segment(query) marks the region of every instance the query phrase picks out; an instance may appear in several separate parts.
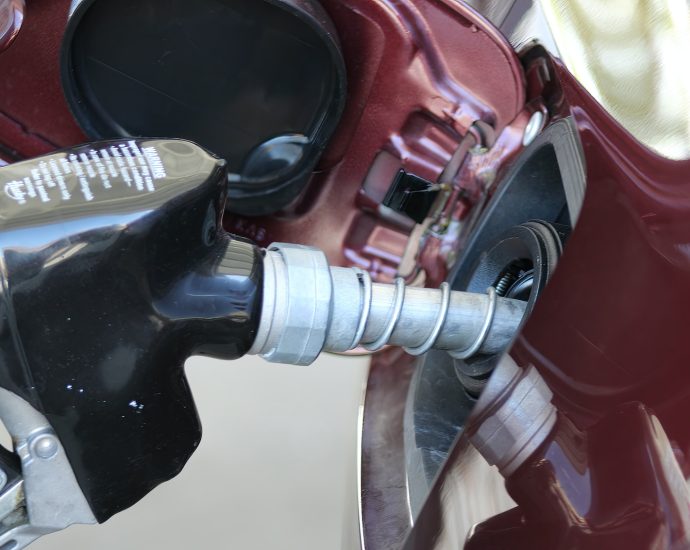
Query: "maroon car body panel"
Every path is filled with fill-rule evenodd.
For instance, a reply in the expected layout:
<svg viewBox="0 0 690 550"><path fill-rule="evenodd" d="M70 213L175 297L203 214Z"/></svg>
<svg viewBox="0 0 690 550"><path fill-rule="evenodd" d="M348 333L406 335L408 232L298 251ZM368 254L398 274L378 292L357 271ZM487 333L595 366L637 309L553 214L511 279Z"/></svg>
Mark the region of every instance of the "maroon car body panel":
<svg viewBox="0 0 690 550"><path fill-rule="evenodd" d="M662 420L667 431L687 448L688 426L684 412L690 403L684 396L690 389L690 349L687 345L687 322L685 310L690 301L690 161L674 161L663 158L643 146L619 125L561 66L559 76L564 96L578 126L587 162L587 191L581 215L559 269L520 339L516 354L522 363L534 363L547 379L558 398L558 407L586 428L610 409L627 401L642 401L652 407Z"/></svg>
<svg viewBox="0 0 690 550"><path fill-rule="evenodd" d="M16 38L21 28L23 22L25 6L24 0L2 0L0 3L0 52L6 49Z"/></svg>
<svg viewBox="0 0 690 550"><path fill-rule="evenodd" d="M690 162L665 159L641 145L608 114L561 65L547 57L534 56L531 61L551 68L548 86L541 90L554 118L572 116L578 127L587 164L587 190L582 211L558 268L510 353L523 368L534 364L551 387L561 420L556 430L526 464L507 481L507 488L519 507L482 523L471 532L466 548L570 548L605 549L687 548L690 543L690 494L686 483L690 434L688 423L690 379L686 313L690 298ZM444 515L443 485L461 463L468 439L459 437L406 543L405 549L432 549L440 533L454 526Z"/></svg>
<svg viewBox="0 0 690 550"><path fill-rule="evenodd" d="M265 244L278 240L309 243L325 250L334 264L363 266L383 281L394 276L411 232L383 218L377 210L387 186L400 168L435 181L475 123L482 122L494 130L489 152L480 158L468 158L453 185L464 198L450 215L461 221L478 201L480 192L491 188L521 149L521 136L531 110L547 106L553 119L572 116L578 127L586 160L588 186L584 207L559 268L511 353L521 366L536 365L552 389L565 426L593 443L582 450L583 468L610 474L566 479L568 467L547 469L538 461L528 465L537 469L509 482L523 507L477 529L471 547L531 547L546 540L523 527L565 483L589 492L589 508L569 515L569 499L556 499L563 512L553 524L559 544L598 548L604 544L592 534L599 525L618 530L620 539L606 539L606 548L669 547L686 537L687 489L680 488L667 463L669 447L687 476L690 456L690 353L687 312L690 307L690 162L667 161L636 142L561 66L541 54L525 58L526 70L505 39L475 12L455 0L323 0L338 29L348 69L349 99L341 126L303 196L291 208L272 218L228 218L226 228ZM59 81L59 51L69 0L31 0L19 38L0 58L0 156L9 162L86 140L67 108ZM631 521L624 503L618 501L619 516L610 510L626 476L632 485L673 488L647 495L645 523ZM448 273L443 253L459 243L430 240L418 257L430 285L438 284ZM424 509L408 543L408 548L430 548L442 518L436 502ZM395 378L390 366L399 361L403 385L411 372L397 353L388 352L388 362L374 361L372 385ZM388 513L383 499L378 519L364 530L399 539L405 534L382 525ZM545 457L565 436L558 435L541 450ZM661 535L650 538L633 536L640 527ZM624 443L606 445L624 430L629 436ZM544 64L552 67L549 79L539 72ZM579 538L558 537L576 531Z"/></svg>
<svg viewBox="0 0 690 550"><path fill-rule="evenodd" d="M34 0L26 8L25 19L21 31L10 48L0 54L0 143L3 148L0 152L0 157L10 160L43 154L57 148L84 142L86 138L69 111L61 88L59 57L62 36L64 32L70 1Z"/></svg>
<svg viewBox="0 0 690 550"><path fill-rule="evenodd" d="M644 147L617 123L562 67L557 67L564 99L578 125L587 163L587 191L581 215L558 270L512 352L521 365L536 365L552 389L559 411L573 421L578 429L588 434L587 460L592 479L581 478L575 484L580 492L590 493L590 508L571 514L570 532L576 531L575 522L584 523L583 533L563 546L602 548L685 548L689 542L690 495L684 481L667 462L677 459L683 472L688 476L690 383L687 310L690 300L690 162L669 161ZM552 478L552 487L573 483L564 470L555 469L562 475ZM630 492L626 484L639 488L639 493ZM640 453L650 459L640 462Z"/></svg>

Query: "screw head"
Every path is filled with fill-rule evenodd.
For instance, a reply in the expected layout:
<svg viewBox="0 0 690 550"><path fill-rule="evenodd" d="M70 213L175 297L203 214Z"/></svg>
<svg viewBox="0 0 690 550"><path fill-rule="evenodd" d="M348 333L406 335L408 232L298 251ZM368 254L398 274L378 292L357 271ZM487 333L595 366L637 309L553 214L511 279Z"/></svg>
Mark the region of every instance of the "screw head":
<svg viewBox="0 0 690 550"><path fill-rule="evenodd" d="M531 117L525 129L523 140L523 146L528 146L534 141L541 131L543 127L545 119L543 112L539 111L535 111Z"/></svg>
<svg viewBox="0 0 690 550"><path fill-rule="evenodd" d="M35 456L42 459L49 459L54 457L59 452L59 444L57 438L54 436L46 434L38 436L34 441L31 446L32 451Z"/></svg>

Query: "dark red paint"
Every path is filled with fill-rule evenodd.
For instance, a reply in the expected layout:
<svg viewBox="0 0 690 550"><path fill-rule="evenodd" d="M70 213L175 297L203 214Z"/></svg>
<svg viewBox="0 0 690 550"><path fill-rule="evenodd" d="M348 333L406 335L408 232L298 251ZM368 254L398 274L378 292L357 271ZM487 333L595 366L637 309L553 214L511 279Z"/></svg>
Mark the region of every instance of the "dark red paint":
<svg viewBox="0 0 690 550"><path fill-rule="evenodd" d="M3 0L0 4L0 52L6 49L16 38L21 28L23 22L25 7L24 0Z"/></svg>
<svg viewBox="0 0 690 550"><path fill-rule="evenodd" d="M683 472L688 472L690 361L686 314L690 299L690 161L666 160L641 145L605 112L562 66L537 51L525 55L530 93L541 93L554 118L573 116L579 128L587 166L587 191L582 212L558 268L510 353L523 368L534 364L553 390L561 421L547 442L506 484L519 507L477 526L468 544L469 548L521 548L654 549L690 547L690 495ZM441 499L429 499L405 548L433 548L433 540L444 526ZM459 439L432 492L438 497L454 466L460 464L465 439Z"/></svg>
<svg viewBox="0 0 690 550"><path fill-rule="evenodd" d="M559 407L583 427L587 427L618 404L628 401L641 401L654 409L672 438L689 443L685 412L690 406L684 395L690 391L690 370L684 367L690 363L690 349L687 345L687 306L690 302L690 163L665 159L646 149L616 123L576 82L563 68L558 67L564 94L580 129L587 165L588 188L581 217L559 268L516 346L515 354L523 364L532 363L538 367L556 394Z"/></svg>
<svg viewBox="0 0 690 550"><path fill-rule="evenodd" d="M670 445L657 419L640 403L630 403L615 410L587 431L581 431L562 414L550 440L507 481L506 488L520 507L495 517L477 526L465 547L467 550L508 547L515 548L547 548L551 549L582 548L604 550L622 548L683 548L690 544L690 500L686 484Z"/></svg>
<svg viewBox="0 0 690 550"><path fill-rule="evenodd" d="M265 244L278 239L293 242L308 242L325 250L333 263L355 265L368 269L377 279L386 280L393 277L408 240L409 230L403 230L383 220L370 205L380 203L384 196L368 184L372 179L387 188L401 167L421 176L435 181L474 121L484 121L500 132L514 119L524 103L521 67L517 58L506 41L493 30L483 26L481 18L462 4L449 0L429 0L422 2L379 0L325 0L323 4L340 30L340 37L348 71L349 99L340 128L302 200L282 216L253 220L238 218L228 221L228 230L243 232ZM513 148L503 151L504 155L515 154ZM375 170L376 178L366 177Z"/></svg>
<svg viewBox="0 0 690 550"><path fill-rule="evenodd" d="M80 143L86 140L70 113L64 98L60 82L59 50L67 18L70 0L31 0L26 10L23 28L10 48L0 54L0 152L0 156L9 160L42 154L58 148Z"/></svg>
<svg viewBox="0 0 690 550"><path fill-rule="evenodd" d="M650 461L636 461L629 448L646 446L649 457L656 453L672 463L678 458L686 472L689 445L690 382L687 311L690 295L690 163L667 160L642 146L601 108L562 66L555 65L561 95L561 114L572 113L578 125L587 162L588 188L582 213L560 266L512 352L523 366L534 364L555 393L555 403L582 431L596 430L598 445L587 449L588 461L607 474L591 479L593 524L615 516L618 535L611 540L583 538L575 548L667 548L690 545L687 517L688 491L683 479ZM660 419L653 430L629 425L634 419L601 420L629 401L642 403ZM562 470L553 471L552 490L569 481ZM613 505L634 507L645 503L652 508L629 513L626 509L615 510ZM533 506L539 499L536 492L523 508L528 515L539 509ZM622 430L628 430L627 448L618 443ZM678 494L675 500L663 492L673 485ZM571 481L581 490L588 490L583 479ZM664 434L664 430L676 448L675 455ZM629 489L647 490L644 497ZM522 478L523 495L529 487Z"/></svg>

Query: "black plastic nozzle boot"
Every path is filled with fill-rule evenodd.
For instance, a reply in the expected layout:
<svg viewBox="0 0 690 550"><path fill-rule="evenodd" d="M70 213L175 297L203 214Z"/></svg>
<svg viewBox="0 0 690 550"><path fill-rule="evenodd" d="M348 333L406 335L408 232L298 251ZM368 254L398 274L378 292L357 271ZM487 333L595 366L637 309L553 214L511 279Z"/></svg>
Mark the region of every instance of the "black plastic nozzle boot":
<svg viewBox="0 0 690 550"><path fill-rule="evenodd" d="M126 140L85 145L0 169L0 255L1 269L0 386L20 396L46 417L63 445L80 486L99 522L141 500L152 488L178 474L200 442L201 429L182 366L191 354L206 354L224 358L240 358L252 345L259 321L262 256L256 246L230 237L220 227L227 194L226 164L192 143L176 140Z"/></svg>

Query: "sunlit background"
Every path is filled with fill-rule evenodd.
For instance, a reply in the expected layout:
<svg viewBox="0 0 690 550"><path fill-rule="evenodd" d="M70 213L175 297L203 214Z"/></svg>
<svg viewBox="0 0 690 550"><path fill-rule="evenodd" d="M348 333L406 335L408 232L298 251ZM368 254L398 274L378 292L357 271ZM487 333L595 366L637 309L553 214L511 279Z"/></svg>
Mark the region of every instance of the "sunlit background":
<svg viewBox="0 0 690 550"><path fill-rule="evenodd" d="M662 155L675 159L690 158L690 12L688 0L543 0L544 11L563 61L586 88L637 138Z"/></svg>

